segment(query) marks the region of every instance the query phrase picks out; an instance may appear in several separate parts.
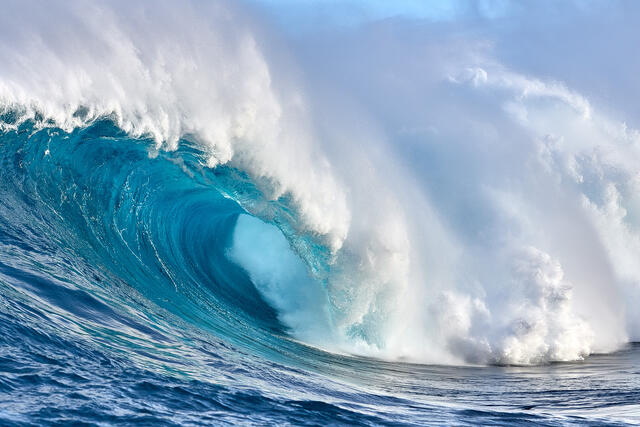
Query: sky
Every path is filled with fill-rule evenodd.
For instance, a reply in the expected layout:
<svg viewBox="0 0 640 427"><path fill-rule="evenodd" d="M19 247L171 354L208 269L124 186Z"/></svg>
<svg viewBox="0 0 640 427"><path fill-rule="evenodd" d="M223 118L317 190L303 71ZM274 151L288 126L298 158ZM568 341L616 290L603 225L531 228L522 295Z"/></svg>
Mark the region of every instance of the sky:
<svg viewBox="0 0 640 427"><path fill-rule="evenodd" d="M414 19L426 19L432 21L443 21L452 20L469 13L477 13L487 17L497 17L507 12L508 2L501 0L480 0L476 2L472 2L457 0L433 1L407 0L392 1L376 0L348 0L344 1L334 0L297 1L293 0L251 0L255 3L262 6L279 20L283 26L292 31L303 31L313 26L327 25L348 26L355 26L366 22L399 17Z"/></svg>

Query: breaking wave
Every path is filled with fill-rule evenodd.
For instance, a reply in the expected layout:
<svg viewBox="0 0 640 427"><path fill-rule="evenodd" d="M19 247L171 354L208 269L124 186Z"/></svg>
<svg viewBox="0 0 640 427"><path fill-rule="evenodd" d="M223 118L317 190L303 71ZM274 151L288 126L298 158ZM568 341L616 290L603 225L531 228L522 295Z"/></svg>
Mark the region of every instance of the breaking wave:
<svg viewBox="0 0 640 427"><path fill-rule="evenodd" d="M267 352L299 342L327 351L430 363L530 364L581 359L594 352L610 351L639 336L640 232L640 134L600 111L583 96L559 82L533 78L504 67L484 48L476 46L428 67L404 57L412 87L405 87L376 67L350 95L342 93L340 83L327 87L330 76L312 73L314 62L303 55L276 53L272 46L283 43L237 5L219 3L203 4L160 2L151 11L142 3L101 5L73 1L48 3L26 18L27 8L9 5L0 18L0 120L2 276L48 277L54 284L31 291L78 319L95 304L153 319L157 309L254 351ZM344 51L322 53L350 71L348 42ZM124 319L119 327L152 337L154 332ZM453 37L424 47L428 56L457 41ZM94 296L91 304L74 303L82 291ZM373 107L367 112L356 99L368 96ZM388 122L377 122L377 114L394 109ZM377 55L392 55L393 45L379 49ZM117 340L101 337L105 345L118 346Z"/></svg>

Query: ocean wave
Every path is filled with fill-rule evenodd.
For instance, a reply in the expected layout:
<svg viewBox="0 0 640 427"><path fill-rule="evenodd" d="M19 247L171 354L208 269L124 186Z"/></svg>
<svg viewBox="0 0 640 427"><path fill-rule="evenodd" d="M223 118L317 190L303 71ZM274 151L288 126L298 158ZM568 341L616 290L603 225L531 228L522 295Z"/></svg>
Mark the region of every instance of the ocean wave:
<svg viewBox="0 0 640 427"><path fill-rule="evenodd" d="M134 294L194 325L204 327L247 348L279 348L291 338L327 351L431 363L531 364L581 359L593 352L610 351L637 336L638 255L637 204L639 134L602 113L582 95L559 82L536 79L503 67L488 53L473 55L463 50L445 63L436 63L412 91L395 90L396 100L387 97L383 70L369 78L382 109L391 104L404 115L405 125L382 123L338 95L323 92L320 81L300 74L312 65L276 55L269 47L279 42L234 4L181 5L160 1L152 11L134 1L125 17L117 3L102 5L71 1L43 7L27 20L24 7L10 7L0 20L0 80L3 231L19 249L24 243L52 246L69 269L57 279L93 291L101 302L136 311L144 302L131 302ZM422 101L419 118L400 105L414 103L413 92L434 93L445 90L453 96ZM97 280L79 279L73 269L94 268Z"/></svg>

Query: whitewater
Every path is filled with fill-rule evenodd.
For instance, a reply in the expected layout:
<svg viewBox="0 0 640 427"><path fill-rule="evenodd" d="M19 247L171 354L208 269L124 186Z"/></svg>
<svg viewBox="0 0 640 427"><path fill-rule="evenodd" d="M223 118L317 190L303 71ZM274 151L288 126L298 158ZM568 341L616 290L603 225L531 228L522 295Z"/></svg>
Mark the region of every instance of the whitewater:
<svg viewBox="0 0 640 427"><path fill-rule="evenodd" d="M637 61L628 53L639 36L633 26L640 8L621 3L516 4L452 1L445 7L382 6L358 1L331 4L259 1L125 1L6 1L0 15L0 419L2 425L115 424L471 425L484 424L631 424L640 422L640 263L640 112L635 104ZM590 33L593 28L608 32L606 43Z"/></svg>

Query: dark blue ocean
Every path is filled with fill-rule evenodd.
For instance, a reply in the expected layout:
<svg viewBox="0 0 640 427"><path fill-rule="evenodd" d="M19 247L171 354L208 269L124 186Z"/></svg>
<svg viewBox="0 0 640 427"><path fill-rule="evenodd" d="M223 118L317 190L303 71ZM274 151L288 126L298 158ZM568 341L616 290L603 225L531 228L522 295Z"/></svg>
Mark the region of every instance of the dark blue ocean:
<svg viewBox="0 0 640 427"><path fill-rule="evenodd" d="M589 356L585 361L523 366L430 366L337 355L314 349L292 339L269 305L258 295L246 273L228 261L224 251L242 208L222 192L247 195L254 191L239 171L230 168L204 169L198 160L201 154L185 139L178 150L149 157L150 140L133 140L106 118L68 133L54 127L36 129L30 120L0 136L0 424L10 426L45 425L197 425L207 424L258 425L569 425L619 425L640 423L640 346L631 344L615 353Z"/></svg>

